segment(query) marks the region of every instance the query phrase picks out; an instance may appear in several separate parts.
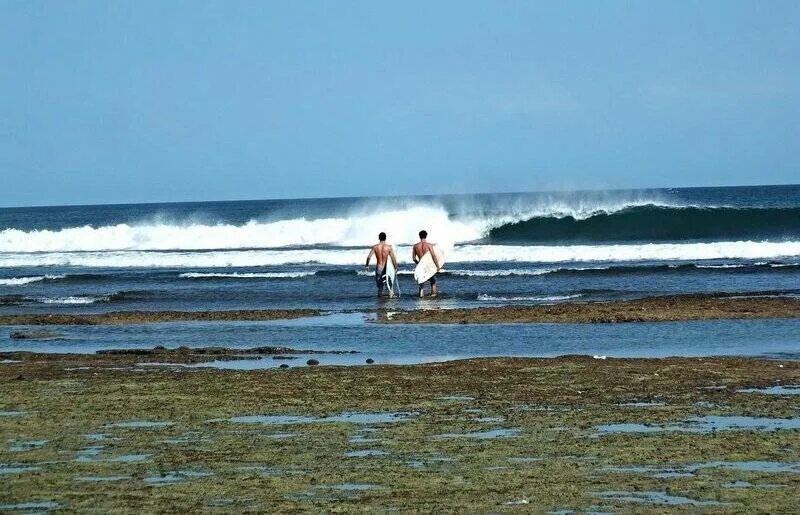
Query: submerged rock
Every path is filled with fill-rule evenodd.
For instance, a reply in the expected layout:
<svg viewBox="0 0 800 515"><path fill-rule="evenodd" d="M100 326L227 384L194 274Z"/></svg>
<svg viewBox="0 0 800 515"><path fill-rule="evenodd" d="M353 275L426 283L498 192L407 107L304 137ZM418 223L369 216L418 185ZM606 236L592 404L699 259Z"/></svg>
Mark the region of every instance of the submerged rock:
<svg viewBox="0 0 800 515"><path fill-rule="evenodd" d="M310 359L305 363L310 366L314 366L319 365L319 361L315 359Z"/></svg>
<svg viewBox="0 0 800 515"><path fill-rule="evenodd" d="M10 339L53 339L62 338L65 336L61 333L50 331L15 331L10 334Z"/></svg>

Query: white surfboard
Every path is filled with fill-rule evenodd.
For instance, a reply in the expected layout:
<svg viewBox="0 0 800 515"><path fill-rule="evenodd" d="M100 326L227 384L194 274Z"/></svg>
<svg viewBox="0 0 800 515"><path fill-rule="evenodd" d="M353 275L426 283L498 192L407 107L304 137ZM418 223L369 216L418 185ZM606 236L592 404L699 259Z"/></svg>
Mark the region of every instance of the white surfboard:
<svg viewBox="0 0 800 515"><path fill-rule="evenodd" d="M397 283L397 272L390 258L387 260L385 274L386 272L385 282L388 292L391 296L399 295L399 289Z"/></svg>
<svg viewBox="0 0 800 515"><path fill-rule="evenodd" d="M418 284L422 284L433 276L438 271L430 252L428 252L421 258L414 271L414 278ZM445 259L443 251L437 246L433 245L432 247L440 266L444 265Z"/></svg>

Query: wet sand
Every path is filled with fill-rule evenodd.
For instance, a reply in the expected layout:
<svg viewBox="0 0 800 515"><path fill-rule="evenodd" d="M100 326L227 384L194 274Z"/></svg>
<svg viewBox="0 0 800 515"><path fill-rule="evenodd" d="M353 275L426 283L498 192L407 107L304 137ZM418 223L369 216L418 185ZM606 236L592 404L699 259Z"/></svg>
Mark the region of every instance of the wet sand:
<svg viewBox="0 0 800 515"><path fill-rule="evenodd" d="M800 475L800 411L800 395L739 392L751 387L800 384L800 362L733 358L597 359L577 356L547 359L480 359L411 366L321 367L245 372L141 364L160 361L160 354L51 355L1 352L0 356L0 504L49 503L68 511L330 511L399 510L488 512L568 510L589 511L664 510L671 507L655 502L666 499L690 510L787 512L796 509Z"/></svg>
<svg viewBox="0 0 800 515"><path fill-rule="evenodd" d="M735 319L787 318L800 318L800 299L784 297L694 294L644 298L638 300L584 303L569 303L541 306L510 306L477 308L427 309L383 313L379 321L393 323L443 323L448 324L467 323L608 323Z"/></svg>

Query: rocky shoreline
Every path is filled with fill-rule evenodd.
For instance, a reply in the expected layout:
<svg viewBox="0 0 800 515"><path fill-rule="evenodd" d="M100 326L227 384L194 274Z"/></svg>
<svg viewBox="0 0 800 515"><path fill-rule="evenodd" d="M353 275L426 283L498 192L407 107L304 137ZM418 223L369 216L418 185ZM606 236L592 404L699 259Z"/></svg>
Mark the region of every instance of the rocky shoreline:
<svg viewBox="0 0 800 515"><path fill-rule="evenodd" d="M175 359L176 350L145 355L111 353L88 355L5 353L0 357L0 441L1 505L52 506L68 511L432 511L503 512L521 508L534 511L596 511L663 510L665 499L683 509L695 510L783 512L795 509L800 481L800 394L800 362L735 358L598 359L581 356L541 359L506 358L479 359L410 366L318 367L244 371L157 366Z"/></svg>
<svg viewBox="0 0 800 515"><path fill-rule="evenodd" d="M495 323L617 323L733 319L800 318L800 298L733 294L690 294L646 298L634 300L582 303L573 302L550 305L439 309L425 309L406 311L383 312L379 314L379 321L386 323L490 324Z"/></svg>

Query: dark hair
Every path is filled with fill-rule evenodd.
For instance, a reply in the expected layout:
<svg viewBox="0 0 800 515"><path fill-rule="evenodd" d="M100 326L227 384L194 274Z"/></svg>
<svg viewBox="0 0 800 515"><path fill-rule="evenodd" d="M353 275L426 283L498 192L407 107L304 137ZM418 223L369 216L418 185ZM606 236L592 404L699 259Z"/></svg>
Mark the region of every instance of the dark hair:
<svg viewBox="0 0 800 515"><path fill-rule="evenodd" d="M419 233L420 240L421 239L426 239L428 234L426 230L421 230Z"/></svg>
<svg viewBox="0 0 800 515"><path fill-rule="evenodd" d="M378 236L379 241L385 241L386 239L386 233L384 232L380 232Z"/></svg>

